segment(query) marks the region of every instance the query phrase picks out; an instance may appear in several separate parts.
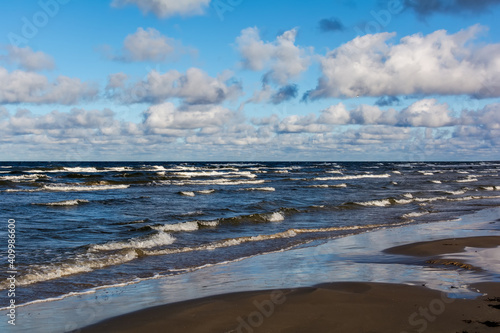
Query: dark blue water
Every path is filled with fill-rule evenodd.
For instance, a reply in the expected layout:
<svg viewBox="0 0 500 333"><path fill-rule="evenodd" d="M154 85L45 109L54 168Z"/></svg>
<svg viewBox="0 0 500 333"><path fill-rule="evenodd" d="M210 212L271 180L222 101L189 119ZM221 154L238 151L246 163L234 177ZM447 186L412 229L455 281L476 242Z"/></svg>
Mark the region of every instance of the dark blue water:
<svg viewBox="0 0 500 333"><path fill-rule="evenodd" d="M0 230L1 264L4 275L9 270L7 256L8 220L14 218L16 235L17 304L120 283L129 283L142 279L165 275L180 274L193 269L302 245L316 239L336 237L386 227L450 219L465 213L500 204L500 162L457 163L234 163L54 162L1 162L0 167L0 201L2 222ZM7 304L7 292L0 295L0 304ZM7 289L7 280L2 279L0 289Z"/></svg>

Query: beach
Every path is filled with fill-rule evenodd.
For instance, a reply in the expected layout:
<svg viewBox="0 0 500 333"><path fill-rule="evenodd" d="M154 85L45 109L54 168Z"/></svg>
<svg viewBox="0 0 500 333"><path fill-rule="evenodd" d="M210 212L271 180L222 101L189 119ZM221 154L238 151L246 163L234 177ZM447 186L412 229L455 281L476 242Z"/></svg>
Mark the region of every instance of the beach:
<svg viewBox="0 0 500 333"><path fill-rule="evenodd" d="M500 326L500 282L472 284L470 287L482 295L472 299L451 298L446 293L419 286L400 284L357 282L337 282L324 284L303 288L224 294L206 298L155 307L110 319L83 329L82 332L165 332L248 332L450 332L496 332ZM457 238L411 244L388 249L387 253L421 256L430 259L439 255L459 252L466 247L485 248L492 248L500 246L500 235L499 236L477 237Z"/></svg>
<svg viewBox="0 0 500 333"><path fill-rule="evenodd" d="M139 162L89 163L23 163L6 164L2 183L3 209L15 223L16 249L15 298L2 293L0 315L7 319L9 300L15 300L15 326L0 321L0 331L50 333L87 331L165 331L245 332L316 331L416 332L422 330L440 332L448 322L455 331L485 332L495 329L495 302L500 274L499 253L500 221L498 163L323 163L143 163ZM420 308L438 313L425 317ZM0 287L7 291L10 285L3 281Z"/></svg>

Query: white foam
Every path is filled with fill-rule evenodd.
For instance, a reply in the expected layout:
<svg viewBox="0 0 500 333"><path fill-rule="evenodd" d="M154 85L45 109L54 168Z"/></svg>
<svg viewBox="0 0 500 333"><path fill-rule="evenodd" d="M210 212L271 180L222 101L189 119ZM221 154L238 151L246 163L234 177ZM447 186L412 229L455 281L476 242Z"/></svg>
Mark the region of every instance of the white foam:
<svg viewBox="0 0 500 333"><path fill-rule="evenodd" d="M438 180L431 180L432 183L441 184L442 182Z"/></svg>
<svg viewBox="0 0 500 333"><path fill-rule="evenodd" d="M461 183L468 182L474 182L478 181L477 176L469 175L468 177L464 179L459 179L455 181Z"/></svg>
<svg viewBox="0 0 500 333"><path fill-rule="evenodd" d="M194 180L188 179L190 180L176 181L169 181L171 180L157 182L157 184L178 185L178 186L187 185L223 185L225 186L236 185L251 184L249 185L260 184L265 183L265 180L235 180L224 178L218 178L220 179L204 180Z"/></svg>
<svg viewBox="0 0 500 333"><path fill-rule="evenodd" d="M399 171L392 171L392 173L401 175L402 173Z"/></svg>
<svg viewBox="0 0 500 333"><path fill-rule="evenodd" d="M168 233L164 232L158 232L158 233L151 235L147 237L130 239L126 241L115 241L102 244L95 244L90 246L89 251L99 251L101 250L106 251L112 250L131 249L139 249L150 248L159 246L163 246L171 244L175 241L175 238Z"/></svg>
<svg viewBox="0 0 500 333"><path fill-rule="evenodd" d="M90 202L88 200L80 199L76 199L74 200L68 200L56 202L42 203L33 203L36 205L57 206L71 206L78 205L81 203L86 203Z"/></svg>
<svg viewBox="0 0 500 333"><path fill-rule="evenodd" d="M81 173L93 173L102 172L105 170L99 170L94 167L64 167L63 170L68 172ZM58 172L61 172L61 170L58 170Z"/></svg>
<svg viewBox="0 0 500 333"><path fill-rule="evenodd" d="M197 177L212 177L216 176L227 177L242 177L253 178L257 177L257 176L249 171L231 171L227 172L215 171L184 171L182 172L175 172L174 175L178 177L190 178Z"/></svg>
<svg viewBox="0 0 500 333"><path fill-rule="evenodd" d="M444 200L448 199L447 197L443 196L438 196L438 197L420 198L414 198L415 201L420 202L431 202L439 200Z"/></svg>
<svg viewBox="0 0 500 333"><path fill-rule="evenodd" d="M219 225L219 221L198 221L198 223L200 226L209 227L217 227Z"/></svg>
<svg viewBox="0 0 500 333"><path fill-rule="evenodd" d="M313 179L316 180L323 180L321 181L330 180L351 180L355 179L374 178L387 178L392 176L389 174L381 174L377 175L371 174L365 174L363 175L349 175L337 177L318 177Z"/></svg>
<svg viewBox="0 0 500 333"><path fill-rule="evenodd" d="M40 189L8 189L4 190L4 192L37 192L42 190Z"/></svg>
<svg viewBox="0 0 500 333"><path fill-rule="evenodd" d="M413 198L413 195L410 193L406 193L402 195L404 197L409 199Z"/></svg>
<svg viewBox="0 0 500 333"><path fill-rule="evenodd" d="M285 216L280 212L275 212L266 216L267 221L272 222L279 222L284 220L285 218Z"/></svg>
<svg viewBox="0 0 500 333"><path fill-rule="evenodd" d="M435 174L433 172L425 171L417 171L423 175L431 176Z"/></svg>
<svg viewBox="0 0 500 333"><path fill-rule="evenodd" d="M179 195L194 197L195 195L195 193L191 191L182 191L178 193L181 194Z"/></svg>
<svg viewBox="0 0 500 333"><path fill-rule="evenodd" d="M365 206L371 206L384 207L388 206L392 204L390 200L388 199L384 199L380 200L375 200L363 202L354 202L357 204Z"/></svg>
<svg viewBox="0 0 500 333"><path fill-rule="evenodd" d="M29 272L16 278L16 285L22 286L44 281L55 279L70 275L87 272L110 266L122 264L137 258L139 254L134 250L130 250L101 257L91 253L87 253L78 256L66 263L50 264L47 266L38 265L31 267ZM6 289L7 287L8 281L2 281L0 284L0 289Z"/></svg>
<svg viewBox="0 0 500 333"><path fill-rule="evenodd" d="M46 175L42 174L43 175L37 174L24 174L22 175L12 175L2 176L1 175L0 180L5 180L14 182L31 181L35 181L40 178L50 178Z"/></svg>
<svg viewBox="0 0 500 333"><path fill-rule="evenodd" d="M168 224L160 226L153 226L152 229L153 229L164 232L168 232L168 231L172 232L191 231L195 231L199 229L198 221L192 221L188 222L183 222L175 224Z"/></svg>
<svg viewBox="0 0 500 333"><path fill-rule="evenodd" d="M500 186L484 186L480 188L487 191L491 191L500 190Z"/></svg>
<svg viewBox="0 0 500 333"><path fill-rule="evenodd" d="M464 196L466 197L453 198L449 198L448 201L465 201L483 199L496 199L500 198L500 196Z"/></svg>
<svg viewBox="0 0 500 333"><path fill-rule="evenodd" d="M341 174L342 174L344 173L340 170L327 170L326 173Z"/></svg>
<svg viewBox="0 0 500 333"><path fill-rule="evenodd" d="M425 215L429 213L428 211L422 211L418 212L411 212L403 215L402 217L405 218L412 218L419 217Z"/></svg>
<svg viewBox="0 0 500 333"><path fill-rule="evenodd" d="M106 171L120 172L127 171L132 171L134 170L130 167L106 167L105 170Z"/></svg>
<svg viewBox="0 0 500 333"><path fill-rule="evenodd" d="M203 194L211 194L215 192L215 190L213 189L209 189L207 190L202 190L196 191L196 193Z"/></svg>
<svg viewBox="0 0 500 333"><path fill-rule="evenodd" d="M275 188L273 187L255 187L251 188L247 188L241 190L254 191L275 191Z"/></svg>
<svg viewBox="0 0 500 333"><path fill-rule="evenodd" d="M448 191L444 191L447 193L451 195L460 195L466 193L466 190L462 189L463 190Z"/></svg>
<svg viewBox="0 0 500 333"><path fill-rule="evenodd" d="M71 192L74 191L91 191L106 190L121 189L125 189L129 187L131 185L126 185L122 184L120 185L45 185L44 184L43 189L51 191Z"/></svg>

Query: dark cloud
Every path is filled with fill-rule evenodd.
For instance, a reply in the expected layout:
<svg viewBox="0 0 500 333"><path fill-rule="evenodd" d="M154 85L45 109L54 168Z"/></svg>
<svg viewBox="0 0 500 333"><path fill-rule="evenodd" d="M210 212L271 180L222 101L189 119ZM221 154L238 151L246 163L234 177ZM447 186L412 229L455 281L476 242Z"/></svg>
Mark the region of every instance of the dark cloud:
<svg viewBox="0 0 500 333"><path fill-rule="evenodd" d="M416 12L419 16L423 17L431 15L435 13L477 13L487 11L492 6L500 4L500 0L404 0L404 7Z"/></svg>
<svg viewBox="0 0 500 333"><path fill-rule="evenodd" d="M323 19L319 21L319 28L322 32L326 32L343 31L345 28L341 21L337 18L331 18L327 19Z"/></svg>
<svg viewBox="0 0 500 333"><path fill-rule="evenodd" d="M400 100L397 97L393 96L386 96L379 98L375 103L375 105L382 107L385 106L391 106L395 104L398 104Z"/></svg>
<svg viewBox="0 0 500 333"><path fill-rule="evenodd" d="M298 88L296 84L292 84L281 87L271 98L271 102L274 104L278 104L288 100L296 97L298 92Z"/></svg>

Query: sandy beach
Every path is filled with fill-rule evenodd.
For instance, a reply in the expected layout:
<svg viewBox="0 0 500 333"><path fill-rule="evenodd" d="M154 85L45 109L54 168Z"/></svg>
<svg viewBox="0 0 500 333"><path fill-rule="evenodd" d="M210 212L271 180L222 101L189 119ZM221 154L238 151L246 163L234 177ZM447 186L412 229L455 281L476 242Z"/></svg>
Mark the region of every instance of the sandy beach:
<svg viewBox="0 0 500 333"><path fill-rule="evenodd" d="M109 319L83 329L82 332L269 332L455 332L498 332L500 324L500 283L494 282L473 284L470 289L479 291L478 297L463 299L419 285L361 282L337 282L302 288L231 293L154 307ZM408 244L387 249L384 253L410 257L417 256L423 259L422 265L439 265L443 255L464 251L466 247L483 248L494 248L500 245L500 236L485 236L444 239ZM468 266L441 264L452 270L469 270ZM461 262L461 264L475 266L475 262Z"/></svg>

